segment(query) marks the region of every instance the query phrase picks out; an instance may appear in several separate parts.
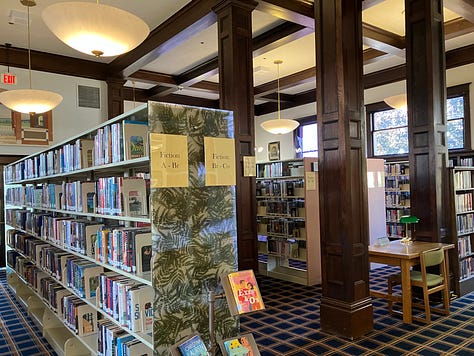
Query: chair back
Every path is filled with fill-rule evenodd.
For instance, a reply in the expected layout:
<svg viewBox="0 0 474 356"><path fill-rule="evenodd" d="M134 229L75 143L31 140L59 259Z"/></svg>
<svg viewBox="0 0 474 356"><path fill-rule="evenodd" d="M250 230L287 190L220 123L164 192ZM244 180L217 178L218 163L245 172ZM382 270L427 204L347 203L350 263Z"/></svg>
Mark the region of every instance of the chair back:
<svg viewBox="0 0 474 356"><path fill-rule="evenodd" d="M427 267L439 265L443 262L444 258L444 251L441 249L435 249L437 250L432 250L423 252L422 257L424 259L424 263L425 267Z"/></svg>

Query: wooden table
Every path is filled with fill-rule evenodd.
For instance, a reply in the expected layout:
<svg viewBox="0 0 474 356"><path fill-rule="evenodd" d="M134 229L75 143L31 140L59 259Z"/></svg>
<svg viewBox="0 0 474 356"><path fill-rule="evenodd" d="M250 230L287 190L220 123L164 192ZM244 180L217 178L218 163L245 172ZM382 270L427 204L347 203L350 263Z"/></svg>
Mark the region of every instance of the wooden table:
<svg viewBox="0 0 474 356"><path fill-rule="evenodd" d="M403 307L403 321L406 323L412 323L412 293L410 279L410 271L411 267L420 263L420 254L425 251L441 248L447 250L455 247L453 244L449 244L429 242L421 242L415 241L408 245L403 244L398 240L383 246L371 245L368 247L369 257L369 262L372 262L396 266L400 266L401 270L402 294L401 300ZM399 300L396 298L390 298L387 294L371 291L371 295L376 297L389 298L393 300Z"/></svg>

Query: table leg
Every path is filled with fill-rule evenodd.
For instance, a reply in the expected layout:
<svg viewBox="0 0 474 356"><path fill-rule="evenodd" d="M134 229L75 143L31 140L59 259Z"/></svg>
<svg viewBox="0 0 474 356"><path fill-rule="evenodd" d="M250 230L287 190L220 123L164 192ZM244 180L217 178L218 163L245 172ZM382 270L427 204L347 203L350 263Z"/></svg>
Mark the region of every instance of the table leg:
<svg viewBox="0 0 474 356"><path fill-rule="evenodd" d="M402 293L403 317L403 321L406 323L412 323L412 294L410 278L410 264L406 261L402 261L401 266L401 271Z"/></svg>

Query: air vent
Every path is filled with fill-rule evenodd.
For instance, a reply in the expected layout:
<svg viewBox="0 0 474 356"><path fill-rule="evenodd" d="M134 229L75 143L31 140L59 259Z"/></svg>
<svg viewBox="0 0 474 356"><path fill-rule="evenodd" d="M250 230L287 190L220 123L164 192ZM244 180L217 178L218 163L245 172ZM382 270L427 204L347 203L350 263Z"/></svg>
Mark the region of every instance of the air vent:
<svg viewBox="0 0 474 356"><path fill-rule="evenodd" d="M78 85L78 107L91 108L100 109L100 89L96 87Z"/></svg>

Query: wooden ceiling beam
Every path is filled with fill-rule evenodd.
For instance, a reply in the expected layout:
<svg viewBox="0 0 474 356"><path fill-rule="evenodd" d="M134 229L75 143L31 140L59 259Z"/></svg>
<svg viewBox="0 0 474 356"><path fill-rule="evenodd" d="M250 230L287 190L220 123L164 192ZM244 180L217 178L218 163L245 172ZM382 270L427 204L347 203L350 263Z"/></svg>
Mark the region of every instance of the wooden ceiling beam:
<svg viewBox="0 0 474 356"><path fill-rule="evenodd" d="M145 83L152 84L157 84L171 86L176 86L177 84L175 78L171 75L150 71L144 70L140 70L127 77L126 79L134 81L133 80Z"/></svg>
<svg viewBox="0 0 474 356"><path fill-rule="evenodd" d="M309 82L314 81L316 73L316 67L312 67L296 73L280 78L280 90L285 89L291 87ZM275 80L255 87L254 92L255 98L261 98L277 90L277 80Z"/></svg>
<svg viewBox="0 0 474 356"><path fill-rule="evenodd" d="M404 37L398 35L374 26L367 24L363 24L363 42L365 45L377 50L397 56L405 59L405 41Z"/></svg>
<svg viewBox="0 0 474 356"><path fill-rule="evenodd" d="M85 60L37 51L31 50L31 68L34 70L65 75L102 80L106 80L107 76L107 64L98 62ZM0 45L0 64L13 67L28 69L28 50L15 47L7 47L4 45Z"/></svg>
<svg viewBox="0 0 474 356"><path fill-rule="evenodd" d="M315 25L314 20L314 5L308 1L300 0L293 1L281 0L259 0L256 9L278 18L301 25L314 30Z"/></svg>
<svg viewBox="0 0 474 356"><path fill-rule="evenodd" d="M216 22L216 15L210 10L220 1L216 0L201 0L199 1L192 1L177 12L156 28L152 30L148 37L137 47L131 51L120 56L113 60L109 65L110 75L122 77L126 77L139 70L156 59L161 55L178 46L196 34L207 28Z"/></svg>
<svg viewBox="0 0 474 356"><path fill-rule="evenodd" d="M466 19L468 21L474 24L474 0L444 0L443 2L443 6L448 9L452 11Z"/></svg>
<svg viewBox="0 0 474 356"><path fill-rule="evenodd" d="M467 34L473 32L474 32L474 23L472 23L462 18L457 18L459 19L454 19L449 21L445 23L444 27L445 37L446 40L450 39Z"/></svg>

